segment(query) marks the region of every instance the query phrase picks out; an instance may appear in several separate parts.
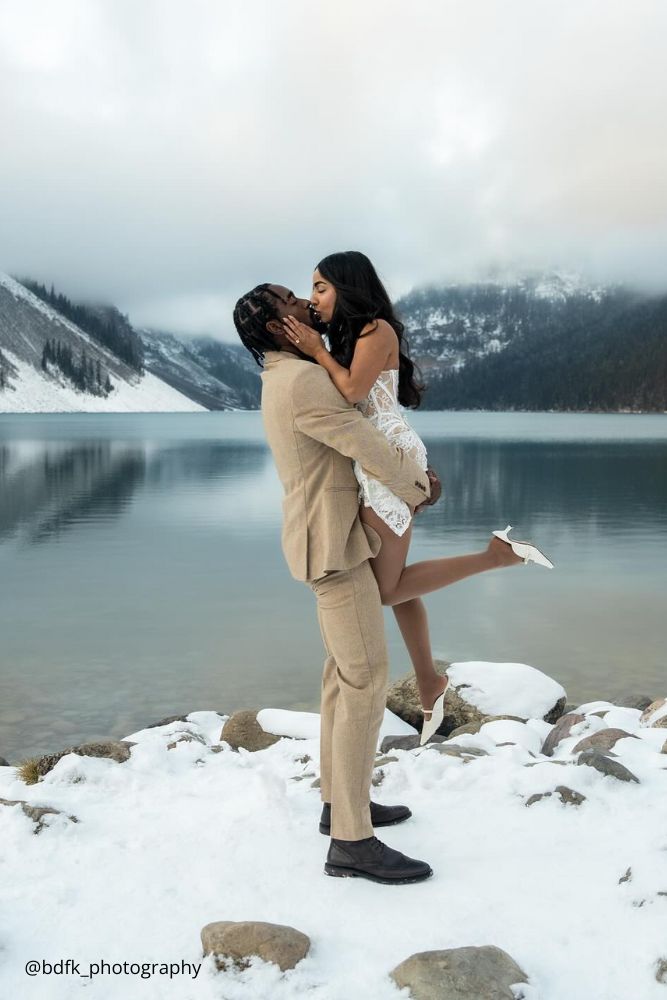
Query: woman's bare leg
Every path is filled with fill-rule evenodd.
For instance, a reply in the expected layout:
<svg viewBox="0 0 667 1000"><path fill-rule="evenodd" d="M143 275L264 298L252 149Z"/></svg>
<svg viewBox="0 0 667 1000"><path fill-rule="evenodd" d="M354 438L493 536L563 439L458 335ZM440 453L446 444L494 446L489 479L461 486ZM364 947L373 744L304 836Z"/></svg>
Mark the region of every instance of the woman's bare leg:
<svg viewBox="0 0 667 1000"><path fill-rule="evenodd" d="M485 552L466 556L460 556L422 562L405 567L412 531L412 523L403 536L397 536L371 508L361 505L360 518L376 531L382 539L382 547L376 558L370 560L378 585L383 604L392 606L397 622L411 659L422 704L427 712L445 688L448 681L436 672L432 656L426 611L419 595L434 591L473 574L502 565L508 565L523 561L514 555L509 545L494 537Z"/></svg>
<svg viewBox="0 0 667 1000"><path fill-rule="evenodd" d="M425 712L430 713L431 707L440 694L446 689L448 679L437 672L432 655L426 609L423 601L419 598L413 598L392 608L412 663L422 706Z"/></svg>
<svg viewBox="0 0 667 1000"><path fill-rule="evenodd" d="M383 604L394 606L435 591L472 575L491 569L523 563L523 559L514 554L510 545L494 536L485 550L478 553L423 561L406 566L407 547L404 541L411 528L401 537L395 535L371 508L362 506L360 510L361 519L374 528L382 536L383 544L377 557L372 562Z"/></svg>
<svg viewBox="0 0 667 1000"><path fill-rule="evenodd" d="M432 657L426 610L421 598L415 598L392 608L413 666L421 702L425 710L429 710L446 685L446 680L437 673ZM412 523L402 536L397 536L371 508L361 506L360 518L375 529L382 539L381 555L370 561L384 603L383 592L405 565L412 532Z"/></svg>

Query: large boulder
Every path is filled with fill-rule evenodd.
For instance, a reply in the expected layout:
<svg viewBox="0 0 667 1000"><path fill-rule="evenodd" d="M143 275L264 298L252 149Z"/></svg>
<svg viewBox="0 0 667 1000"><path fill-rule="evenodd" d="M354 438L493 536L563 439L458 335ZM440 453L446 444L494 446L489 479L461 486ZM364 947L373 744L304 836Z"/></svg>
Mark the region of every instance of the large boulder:
<svg viewBox="0 0 667 1000"><path fill-rule="evenodd" d="M220 740L228 743L233 749L237 750L242 748L248 751L253 752L265 749L279 741L282 737L265 732L257 720L258 709L253 710L241 710L233 713L225 722L220 735Z"/></svg>
<svg viewBox="0 0 667 1000"><path fill-rule="evenodd" d="M449 681L444 700L444 717L437 734L448 736L456 733L473 731L491 719L509 718L524 722L529 718L540 718L553 724L562 715L566 702L566 695L562 686L542 672L526 664L477 662L449 663L445 661L435 661L437 672L447 676ZM424 718L414 674L411 670L388 687L387 708L417 730L421 730Z"/></svg>
<svg viewBox="0 0 667 1000"><path fill-rule="evenodd" d="M253 921L234 922L230 921L220 921L206 924L200 933L204 956L213 954L217 968L222 971L231 968L243 969L248 967L251 956L258 956L265 961L278 965L282 971L292 969L307 955L310 948L310 940L307 935L289 926Z"/></svg>
<svg viewBox="0 0 667 1000"><path fill-rule="evenodd" d="M408 724L421 731L424 717L415 677L414 672L410 671L390 685L387 694L386 707ZM449 713L448 692L446 692L445 701L445 719L438 732L448 733L453 726L445 724ZM442 676L446 676L449 663L445 661L435 660L436 671Z"/></svg>
<svg viewBox="0 0 667 1000"><path fill-rule="evenodd" d="M32 758L22 763L19 769L19 777L27 784L34 784L53 769L60 759L71 753L81 756L89 756L110 759L119 763L129 760L131 749L136 743L125 740L109 740L88 743L69 747L57 753L45 755L39 758Z"/></svg>
<svg viewBox="0 0 667 1000"><path fill-rule="evenodd" d="M495 946L469 946L457 948L417 953L402 962L389 974L399 988L407 987L413 1000L516 1000L520 994L511 990L514 984L527 983L528 977L507 952Z"/></svg>

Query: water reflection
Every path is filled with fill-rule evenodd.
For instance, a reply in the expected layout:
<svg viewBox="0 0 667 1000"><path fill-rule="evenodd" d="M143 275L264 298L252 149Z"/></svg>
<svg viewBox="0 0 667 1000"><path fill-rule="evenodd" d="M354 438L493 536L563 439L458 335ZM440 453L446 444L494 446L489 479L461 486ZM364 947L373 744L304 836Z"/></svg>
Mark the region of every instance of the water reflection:
<svg viewBox="0 0 667 1000"><path fill-rule="evenodd" d="M664 527L667 516L667 466L665 445L661 442L635 442L630 446L623 442L570 443L500 442L479 440L447 442L427 440L429 459L438 472L443 483L443 503L419 522L423 530L440 530L443 524L455 531L486 527L493 521L506 518L527 533L557 518L563 530L594 531L602 527L657 533Z"/></svg>
<svg viewBox="0 0 667 1000"><path fill-rule="evenodd" d="M167 444L163 446L97 440L79 444L24 442L0 445L0 541L18 535L24 544L35 544L59 537L66 531L89 522L100 521L122 516L139 490L173 491L170 495L175 498L184 483L189 488L181 499L184 516L191 517L204 508L192 498L200 497L210 501L209 515L232 521L267 505L267 511L275 511L278 489L266 449L258 444L234 444L204 442ZM208 493L205 488L213 482L223 483L222 495ZM234 505L224 503L232 485L236 493ZM169 517L176 513L176 504L171 504Z"/></svg>
<svg viewBox="0 0 667 1000"><path fill-rule="evenodd" d="M72 415L0 420L0 754L10 759L99 736L121 736L166 714L213 706L225 711L256 705L314 708L318 703L322 649L311 592L290 578L280 549L281 490L257 414ZM649 422L646 439L625 439L639 426L634 419L563 420L563 415L423 414L414 418L444 485L444 500L417 520L409 561L468 551L484 545L491 530L513 523L519 537L534 536L557 565L557 572L531 567L479 576L426 597L435 651L450 659L523 660L559 678L573 700L611 694L616 686L636 686L658 696L664 692L665 527L667 518L667 442ZM390 610L386 617L393 676L408 668L407 657Z"/></svg>

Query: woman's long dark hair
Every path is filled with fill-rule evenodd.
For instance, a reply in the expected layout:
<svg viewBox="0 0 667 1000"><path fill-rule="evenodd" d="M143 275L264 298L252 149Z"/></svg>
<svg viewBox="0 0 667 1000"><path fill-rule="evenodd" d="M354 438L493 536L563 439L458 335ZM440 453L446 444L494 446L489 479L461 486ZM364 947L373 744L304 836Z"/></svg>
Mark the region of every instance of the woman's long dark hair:
<svg viewBox="0 0 667 1000"><path fill-rule="evenodd" d="M408 356L403 324L397 318L387 293L370 260L360 251L345 251L328 255L317 264L317 270L336 290L336 300L333 316L327 328L331 354L340 365L350 368L357 340L364 326L378 318L388 322L396 332L399 342L399 377L398 400L404 407L418 408L425 386L415 379L415 374L422 375Z"/></svg>

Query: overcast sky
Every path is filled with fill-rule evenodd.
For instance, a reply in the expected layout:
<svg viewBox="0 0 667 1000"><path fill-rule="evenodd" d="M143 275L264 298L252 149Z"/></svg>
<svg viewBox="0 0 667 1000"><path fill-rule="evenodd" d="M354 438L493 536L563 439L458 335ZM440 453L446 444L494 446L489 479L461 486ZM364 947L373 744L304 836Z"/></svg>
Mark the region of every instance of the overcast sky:
<svg viewBox="0 0 667 1000"><path fill-rule="evenodd" d="M373 259L394 298L425 282L481 278L492 268L519 270L554 266L582 271L596 280L626 282L667 290L667 3L663 0L408 0L186 0L0 0L0 269L52 282L71 296L114 301L137 323L235 340L230 312L238 295L263 280L276 281L308 295L313 266L334 250L361 249Z"/></svg>

